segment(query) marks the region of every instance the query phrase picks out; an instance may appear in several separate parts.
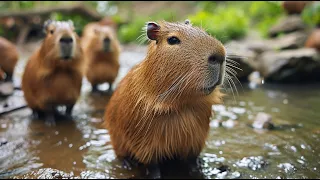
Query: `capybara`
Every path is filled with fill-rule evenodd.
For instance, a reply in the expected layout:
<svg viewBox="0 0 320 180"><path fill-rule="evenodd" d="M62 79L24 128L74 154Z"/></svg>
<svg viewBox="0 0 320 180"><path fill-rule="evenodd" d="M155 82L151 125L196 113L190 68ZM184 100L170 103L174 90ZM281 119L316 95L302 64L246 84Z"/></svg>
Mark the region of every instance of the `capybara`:
<svg viewBox="0 0 320 180"><path fill-rule="evenodd" d="M111 139L111 143L118 158L122 159L125 164L136 163L145 165L153 178L161 177L159 165L169 160L177 160L185 162L195 162L205 145L209 130L209 120L212 113L212 105L222 103L223 94L218 90L224 79L226 63L226 51L224 45L200 28L192 26L188 19L184 23L173 23L164 21L147 23L146 34L150 41L145 59L129 71L127 75L123 78L114 92L106 108L104 117L105 125L109 132Z"/></svg>
<svg viewBox="0 0 320 180"><path fill-rule="evenodd" d="M74 27L72 21L55 21L49 20L44 23L44 27L46 34L46 36L40 48L35 51L29 59L25 68L22 80L22 91L23 89L25 99L28 105L33 111L33 115L45 115L46 122L51 123L55 122L54 116L56 111L57 106L62 105L66 106L66 116L71 118L72 110L80 94L84 72L83 71L84 62L82 49L80 43L80 39L74 30Z"/></svg>
<svg viewBox="0 0 320 180"><path fill-rule="evenodd" d="M108 92L111 93L112 89L112 85L116 78L120 67L119 60L120 46L115 33L111 27L103 25L99 25L98 23L88 23L84 29L83 34L82 40L82 45L84 52L86 64L86 68L85 72L88 80L91 83L93 92L98 91L97 85L104 83L109 83L109 88Z"/></svg>
<svg viewBox="0 0 320 180"><path fill-rule="evenodd" d="M12 79L15 67L19 58L18 52L16 46L12 43L6 39L2 37L0 37L0 58L1 58L0 62L0 66L3 71L6 75L5 81L12 81Z"/></svg>

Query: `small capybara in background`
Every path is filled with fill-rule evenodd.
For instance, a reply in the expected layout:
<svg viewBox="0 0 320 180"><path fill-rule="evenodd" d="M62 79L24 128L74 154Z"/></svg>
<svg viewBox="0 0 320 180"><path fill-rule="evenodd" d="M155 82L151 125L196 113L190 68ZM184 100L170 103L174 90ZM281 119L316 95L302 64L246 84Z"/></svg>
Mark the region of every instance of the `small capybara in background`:
<svg viewBox="0 0 320 180"><path fill-rule="evenodd" d="M109 83L109 88L108 92L111 93L112 91L112 85L116 78L120 67L119 60L120 46L115 33L111 27L107 26L94 22L86 25L83 31L82 45L84 52L86 64L86 68L85 72L88 80L91 84L93 93L98 91L97 85L104 83Z"/></svg>
<svg viewBox="0 0 320 180"><path fill-rule="evenodd" d="M12 81L12 79L15 67L19 58L18 52L16 46L12 43L6 39L2 37L0 37L0 59L1 57L0 63L0 67L5 74L6 74L5 79L7 81Z"/></svg>
<svg viewBox="0 0 320 180"><path fill-rule="evenodd" d="M111 139L111 143L118 158L123 159L124 165L141 164L145 165L153 178L161 178L160 165L170 160L177 160L191 165L187 167L193 169L200 153L204 147L209 130L210 117L212 113L212 105L221 103L223 95L218 88L223 82L226 66L226 51L222 43L199 28L191 25L189 19L184 23L172 23L163 21L158 24L154 22L148 22L145 33L150 41L145 59L131 70L122 80L114 92L106 108L104 119L105 125L109 132Z"/></svg>
<svg viewBox="0 0 320 180"><path fill-rule="evenodd" d="M29 107L33 110L33 114L37 116L45 114L46 123L54 123L54 116L57 111L57 106L62 105L66 106L66 116L71 118L72 110L80 94L82 83L84 62L82 49L80 43L80 39L74 30L74 27L72 21L55 21L49 20L44 23L44 27L46 34L46 36L40 48L34 52L32 56L29 59L25 68L22 80L22 89L24 93L24 96Z"/></svg>

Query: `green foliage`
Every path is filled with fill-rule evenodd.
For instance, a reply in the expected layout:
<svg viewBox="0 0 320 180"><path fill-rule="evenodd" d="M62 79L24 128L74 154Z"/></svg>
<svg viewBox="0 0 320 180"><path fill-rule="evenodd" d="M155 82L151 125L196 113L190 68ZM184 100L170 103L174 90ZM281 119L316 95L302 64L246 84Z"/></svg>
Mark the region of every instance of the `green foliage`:
<svg viewBox="0 0 320 180"><path fill-rule="evenodd" d="M197 5L199 8L200 9L203 11L208 12L213 12L213 10L217 7L217 3L213 1L201 1L197 3Z"/></svg>
<svg viewBox="0 0 320 180"><path fill-rule="evenodd" d="M224 43L232 39L240 38L246 35L249 23L249 20L242 10L237 9L239 8L234 7L222 8L223 7L214 9L214 13L210 13L205 11L201 11L196 14L188 17L193 25L198 26L203 28L210 34L214 36L218 39Z"/></svg>
<svg viewBox="0 0 320 180"><path fill-rule="evenodd" d="M171 11L163 11L149 17L141 16L139 16L135 17L133 21L127 24L123 25L119 28L119 33L118 31L119 38L122 43L127 43L132 42L139 43L137 38L142 34L142 29L145 25L146 22L151 21L163 20L170 21L175 21L175 13Z"/></svg>
<svg viewBox="0 0 320 180"><path fill-rule="evenodd" d="M278 20L283 14L284 16L284 11L281 6L280 2L260 1L256 1L258 2L252 2L249 8L249 14L248 14L252 21L252 25L253 23L255 28L256 27L264 37L267 36L268 31Z"/></svg>
<svg viewBox="0 0 320 180"><path fill-rule="evenodd" d="M77 14L67 15L59 13L55 13L51 14L51 20L63 21L72 20L74 24L75 28L75 30L79 36L80 35L82 34L82 31L85 25L90 22L90 19L83 16Z"/></svg>
<svg viewBox="0 0 320 180"><path fill-rule="evenodd" d="M318 2L314 2L306 6L302 13L302 17L305 23L306 23L311 26L319 26L320 24L320 3Z"/></svg>

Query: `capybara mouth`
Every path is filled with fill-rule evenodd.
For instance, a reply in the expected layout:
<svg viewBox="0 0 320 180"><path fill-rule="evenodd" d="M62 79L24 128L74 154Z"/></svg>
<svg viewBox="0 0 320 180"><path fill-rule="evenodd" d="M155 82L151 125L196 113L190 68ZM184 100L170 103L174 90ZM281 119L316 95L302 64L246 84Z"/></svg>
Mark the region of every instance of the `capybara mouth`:
<svg viewBox="0 0 320 180"><path fill-rule="evenodd" d="M62 59L65 61L71 60L71 56L64 56Z"/></svg>
<svg viewBox="0 0 320 180"><path fill-rule="evenodd" d="M214 90L219 84L218 83L212 86L204 87L202 91L203 91L205 95L208 95L214 91Z"/></svg>

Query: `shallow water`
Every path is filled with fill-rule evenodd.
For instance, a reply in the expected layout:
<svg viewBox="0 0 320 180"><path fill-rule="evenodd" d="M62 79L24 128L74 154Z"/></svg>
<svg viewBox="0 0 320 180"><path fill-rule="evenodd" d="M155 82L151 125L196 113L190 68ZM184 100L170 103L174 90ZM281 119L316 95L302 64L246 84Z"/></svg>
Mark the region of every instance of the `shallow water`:
<svg viewBox="0 0 320 180"><path fill-rule="evenodd" d="M243 84L243 88L239 87L239 94L234 97L229 91L224 104L212 106L216 113L211 122L211 128L206 147L200 155L202 162L202 172L205 178L320 178L320 89L320 85L264 85L254 90L247 88L247 84ZM0 178L59 178L63 177L76 178L144 178L140 171L136 169L129 171L122 168L121 163L116 158L110 144L110 138L107 130L102 127L102 119L105 106L109 99L109 96L92 95L88 92L91 88L84 79L83 93L74 110L74 120L68 121L58 121L55 127L48 127L42 120L34 120L30 118L31 110L26 108L5 115L0 118ZM131 67L143 58L145 49L138 50L127 48L121 56L121 68L118 82ZM258 112L263 112L271 114L276 128L273 130L257 131L250 126ZM19 62L15 84L19 84L19 77L22 73L25 62L25 58Z"/></svg>

